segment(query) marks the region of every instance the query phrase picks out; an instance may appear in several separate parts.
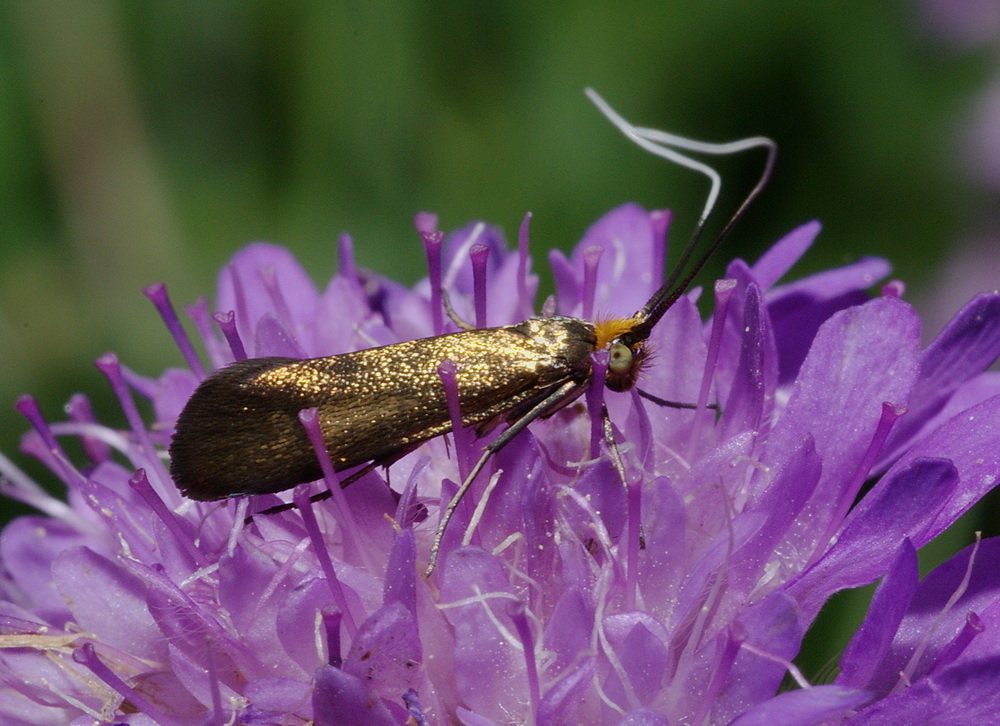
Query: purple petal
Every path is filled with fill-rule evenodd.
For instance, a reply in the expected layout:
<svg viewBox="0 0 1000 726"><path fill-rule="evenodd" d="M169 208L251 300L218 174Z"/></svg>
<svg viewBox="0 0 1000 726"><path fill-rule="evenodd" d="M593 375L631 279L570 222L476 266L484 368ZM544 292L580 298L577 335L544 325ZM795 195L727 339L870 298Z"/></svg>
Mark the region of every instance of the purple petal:
<svg viewBox="0 0 1000 726"><path fill-rule="evenodd" d="M808 437L787 454L787 460L782 470L768 486L761 498L744 512L748 514L755 512L766 516L764 524L747 544L734 553L730 570L730 585L735 592L749 598L754 591L766 565L773 559L776 546L794 524L801 509L812 493L821 475L822 463L816 452L812 437Z"/></svg>
<svg viewBox="0 0 1000 726"><path fill-rule="evenodd" d="M916 683L897 694L881 700L844 722L850 726L897 726L901 724L933 724L937 726L960 726L995 723L997 714L1000 710L1000 690L996 687L1000 679L1000 657L994 656L983 660L962 663Z"/></svg>
<svg viewBox="0 0 1000 726"><path fill-rule="evenodd" d="M386 605L397 602L403 605L411 614L416 615L416 547L414 535L412 528L407 528L398 533L390 553L386 570L383 601Z"/></svg>
<svg viewBox="0 0 1000 726"><path fill-rule="evenodd" d="M949 607L950 600L961 590L968 571L969 557L975 546L970 546L935 569L915 589L911 605L898 628L889 629L888 634L892 641L884 656L869 664L868 668L872 674L870 689L884 695L897 685L903 672L911 682L924 677L935 667L938 657L963 628L969 613L980 613L994 621L1000 597L1000 572L996 566L1000 552L1000 539L994 538L980 542L971 574L962 596ZM992 656L1000 647L994 626L977 638L961 657L966 660ZM922 656L916 663L911 660L918 647L922 649Z"/></svg>
<svg viewBox="0 0 1000 726"><path fill-rule="evenodd" d="M737 491L745 486L746 472L742 466L733 466L734 462L745 461L752 456L757 437L751 432L744 432L718 444L705 455L699 458L689 471L677 478L673 484L684 499L684 514L686 529L714 534L726 532L732 517L723 500L727 492ZM689 568L705 550L714 545L712 539L703 537L686 541L697 546L687 548L685 567ZM758 526L763 523L763 518L755 516Z"/></svg>
<svg viewBox="0 0 1000 726"><path fill-rule="evenodd" d="M591 504L593 511L597 513L612 539L616 540L621 534L626 522L627 512L625 488L621 484L610 460L604 459L588 469L580 478L576 490ZM577 531L583 532L590 528L588 513L576 507L568 508L568 512L573 513Z"/></svg>
<svg viewBox="0 0 1000 726"><path fill-rule="evenodd" d="M741 649L730 671L724 687L712 707L713 719L719 723L726 723L745 711L750 705L762 703L773 697L785 674L785 669L780 663L781 658L789 660L796 656L800 648L806 624L796 602L780 589L751 606L739 618L739 624L745 629L747 642L761 652L769 654L771 658L764 657L747 649Z"/></svg>
<svg viewBox="0 0 1000 726"><path fill-rule="evenodd" d="M928 430L924 428L932 416L942 409L957 389L975 376L980 374L995 361L1000 353L1000 293L978 295L959 312L937 337L922 353L920 359L920 374L909 404L909 412L897 424L886 444L883 461L890 462L908 445Z"/></svg>
<svg viewBox="0 0 1000 726"><path fill-rule="evenodd" d="M373 318L371 305L356 281L337 275L330 282L320 297L316 311L315 335L314 339L315 349L310 351L310 355L319 356L329 356L364 348L371 347L371 343L359 334L359 329Z"/></svg>
<svg viewBox="0 0 1000 726"><path fill-rule="evenodd" d="M657 478L648 490L644 490L642 503L643 531L647 547L639 562L638 584L641 592L659 593L678 592L685 573L685 510L683 500L667 478ZM651 598L647 608L654 617L666 621L675 602L673 598Z"/></svg>
<svg viewBox="0 0 1000 726"><path fill-rule="evenodd" d="M397 291L387 287L393 293L386 296L383 302L383 315L390 322L391 328L388 332L392 334L393 340L385 342L396 342L427 337L435 334L429 291L429 285L425 280L423 285L419 284L413 291L404 288Z"/></svg>
<svg viewBox="0 0 1000 726"><path fill-rule="evenodd" d="M273 719L281 715L292 714L302 714L310 705L311 690L307 682L285 678L265 678L248 683L243 695L260 711L272 713L271 719L260 723L272 723Z"/></svg>
<svg viewBox="0 0 1000 726"><path fill-rule="evenodd" d="M628 396L614 394L605 396L613 424L622 428L622 439L633 447L635 454L626 454L626 464L633 456L642 470L660 473L676 473L678 457L693 458L692 450L707 446L708 420L714 416L709 412L663 406L637 397L636 388ZM640 372L638 388L667 401L688 404L697 402L706 363L706 347L702 339L700 315L690 298L682 296L655 327L648 343L649 357ZM706 420L698 436L692 428L697 414ZM676 453L659 442L684 442Z"/></svg>
<svg viewBox="0 0 1000 726"><path fill-rule="evenodd" d="M582 275L579 280L571 262L560 250L555 249L550 251L548 257L554 280L559 307L559 313L563 315L579 314L582 297Z"/></svg>
<svg viewBox="0 0 1000 726"><path fill-rule="evenodd" d="M461 707L456 709L456 714L460 723L464 726L499 726L498 722L469 710Z"/></svg>
<svg viewBox="0 0 1000 726"><path fill-rule="evenodd" d="M205 714L205 705L189 693L185 688L176 673L160 671L152 671L140 675L133 679L130 686L156 706L160 707L163 712L181 718L185 718L196 721ZM143 723L138 720L128 723Z"/></svg>
<svg viewBox="0 0 1000 726"><path fill-rule="evenodd" d="M630 621L631 626L623 639L616 637L612 643L628 683L628 688L642 706L650 705L658 693L667 672L668 662L668 652L664 639L667 635L662 626L653 622L644 612L637 618L628 613L621 613L607 619L605 625L608 630L614 630L613 619ZM618 705L628 705L630 700L617 672L613 669L604 685L605 695Z"/></svg>
<svg viewBox="0 0 1000 726"><path fill-rule="evenodd" d="M377 314L384 322L384 331L392 335L392 340L384 340L376 338L381 345L390 342L397 342L401 339L401 332L396 325L397 321L395 315L399 311L414 297L410 289L390 279L362 270L359 273L359 282L365 299L372 312ZM428 315L424 325L425 334L430 334L430 323ZM425 314L427 310L426 301L420 298Z"/></svg>
<svg viewBox="0 0 1000 726"><path fill-rule="evenodd" d="M658 258L656 251L653 227L649 213L637 205L629 203L610 211L590 227L573 251L572 260L578 280L582 280L583 265L582 254L589 246L597 246L604 249L598 270L594 310L596 315L626 317L641 309L658 285L661 271L654 268Z"/></svg>
<svg viewBox="0 0 1000 726"><path fill-rule="evenodd" d="M545 629L543 642L546 650L551 651L554 655L553 667L560 672L575 663L579 655L584 653L590 648L595 616L593 606L581 586L575 584L562 592Z"/></svg>
<svg viewBox="0 0 1000 726"><path fill-rule="evenodd" d="M221 699L233 702L238 700L239 692L233 688L234 684L242 689L243 683L231 677L228 683L213 675L207 666L207 659L203 658L205 652L195 652L170 644L168 646L169 658L166 665L172 675L175 676L182 691L200 703L204 707L212 707L214 693L218 693ZM225 665L231 665L228 661L222 660Z"/></svg>
<svg viewBox="0 0 1000 726"><path fill-rule="evenodd" d="M755 431L759 428L764 412L765 399L773 394L777 378L774 342L770 335L757 284L751 282L744 288L736 288L744 292L733 297L736 309L742 309L743 317L739 324L740 331L740 353L727 399L723 403L723 413L717 428L719 439L725 439L742 431Z"/></svg>
<svg viewBox="0 0 1000 726"><path fill-rule="evenodd" d="M868 688L873 675L880 666L892 643L894 635L916 591L918 578L918 566L916 552L908 538L903 543L889 570L875 591L867 616L852 637L840 660L841 672L836 681L838 685L857 688Z"/></svg>
<svg viewBox="0 0 1000 726"><path fill-rule="evenodd" d="M228 611L232 624L249 650L260 658L262 667L283 670L291 665L274 646L278 641L277 616L280 605L284 602L294 583L284 576L277 562L247 548L236 547L231 558L220 559L219 587L218 592L220 605Z"/></svg>
<svg viewBox="0 0 1000 726"><path fill-rule="evenodd" d="M514 630L505 608L515 597L510 593L505 572L496 558L477 548L465 547L452 552L443 565L440 604L454 631L455 644L454 655L455 680L459 697L471 711L498 721L522 710L524 703L520 694L527 693L522 654L518 652L519 644L507 638L504 631L498 630L498 625L504 625L512 639Z"/></svg>
<svg viewBox="0 0 1000 726"><path fill-rule="evenodd" d="M489 251L487 258L487 278L493 277L508 255L507 244L503 232L499 228L480 221L472 221L465 226L448 233L445 239L443 259L445 268L445 288L452 288L460 293L471 295L473 291L473 273L469 251L473 244L485 245ZM452 281L449 286L449 277Z"/></svg>
<svg viewBox="0 0 1000 726"><path fill-rule="evenodd" d="M679 299L665 315L653 330L648 344L651 349L652 360L640 373L639 386L663 399L683 403L694 403L697 399L705 366L706 346L702 338L702 322L697 308L690 298L685 296ZM655 418L668 417L679 410L657 408L658 414ZM672 435L667 440L674 440Z"/></svg>
<svg viewBox="0 0 1000 726"><path fill-rule="evenodd" d="M11 714L21 719L10 722L19 726L34 726L41 724L60 726L80 712L79 701L93 709L100 708L100 700L92 690L82 684L88 679L85 669L45 651L28 648L5 648L0 655L0 667L5 675L5 681L12 681L0 702L0 716ZM28 719L32 714L38 714L38 719Z"/></svg>
<svg viewBox="0 0 1000 726"><path fill-rule="evenodd" d="M423 673L421 666L422 651L419 633L414 615L399 602L385 605L368 618L358 630L344 663L343 670L363 681L370 690L386 699L401 698L401 694L412 688L416 690L421 684Z"/></svg>
<svg viewBox="0 0 1000 726"><path fill-rule="evenodd" d="M518 254L510 254L505 257L502 266L488 280L488 291L487 326L494 326L515 324L524 320L527 311L534 310L534 301L538 285L538 276L526 274L524 282L524 300L520 299L519 287L521 283L521 261Z"/></svg>
<svg viewBox="0 0 1000 726"><path fill-rule="evenodd" d="M176 421L184 405L196 388L199 381L190 371L177 369L168 369L157 381L157 388L153 402L156 419L160 421Z"/></svg>
<svg viewBox="0 0 1000 726"><path fill-rule="evenodd" d="M870 298L865 290L887 275L891 268L886 261L876 258L867 258L852 265L820 273L772 290L767 296L767 306L776 339L779 343L779 360L780 380L782 384L793 382L820 326L836 312L862 304Z"/></svg>
<svg viewBox="0 0 1000 726"><path fill-rule="evenodd" d="M301 359L309 357L301 345L299 341L282 320L272 313L265 313L257 322L253 339L254 345L253 349L255 357L276 356L283 356Z"/></svg>
<svg viewBox="0 0 1000 726"><path fill-rule="evenodd" d="M130 575L111 561L86 547L77 547L63 552L52 562L52 580L69 605L74 619L81 628L100 640L127 653L152 660L164 660L166 656L165 646L156 624L146 606L147 586L140 579Z"/></svg>
<svg viewBox="0 0 1000 726"><path fill-rule="evenodd" d="M911 538L915 544L926 542L926 535L939 511L959 487L958 473L950 461L939 459L918 459L905 468L893 468L849 515L837 540L815 565L808 569L799 580L791 584L789 592L799 600L806 618L810 621L829 596L840 590L868 584L885 572L894 553L904 538Z"/></svg>
<svg viewBox="0 0 1000 726"><path fill-rule="evenodd" d="M853 293L862 292L874 286L891 272L891 266L887 260L875 257L866 257L854 263L838 268L822 271L801 279L773 289L768 296L768 302L776 304L786 298L810 301L813 305L847 297ZM791 307L785 303L781 307Z"/></svg>
<svg viewBox="0 0 1000 726"><path fill-rule="evenodd" d="M522 541L517 546L525 572L534 576L537 566L548 568L551 560L553 544L552 538L554 502L547 472L534 435L525 431L513 440L493 458L499 476L495 481L472 540L476 545L488 548L498 547L511 537L512 532L520 532ZM481 475L473 489L485 492L488 476ZM547 452L548 456L557 459L564 455L560 452ZM567 456L565 460L571 460L574 456Z"/></svg>
<svg viewBox="0 0 1000 726"><path fill-rule="evenodd" d="M929 30L941 36L945 42L956 45L962 50L969 50L986 43L993 43L1000 28L1000 8L993 2L942 0L924 0L918 4L923 23L929 26Z"/></svg>
<svg viewBox="0 0 1000 726"><path fill-rule="evenodd" d="M330 589L326 582L320 579L311 579L299 583L289 594L286 600L277 613L276 619L278 638L285 651L306 673L310 673L321 664L321 657L317 647L316 614L325 608L332 607L333 601ZM328 656L339 659L340 653Z"/></svg>
<svg viewBox="0 0 1000 726"><path fill-rule="evenodd" d="M941 457L950 459L957 468L962 484L942 509L933 525L922 533L922 538L913 540L915 546L920 547L945 529L984 495L996 486L1000 472L1000 396L996 396L955 416L912 448L890 469L890 473L906 466L918 458Z"/></svg>
<svg viewBox="0 0 1000 726"><path fill-rule="evenodd" d="M291 253L283 247L264 243L255 243L248 246L235 255L218 277L217 310L223 312L235 310L238 331L245 344L256 339L258 321L267 314L277 315L288 330L308 347L308 331L315 316L318 305L318 294L314 285ZM263 355L260 351L250 350L251 355Z"/></svg>
<svg viewBox="0 0 1000 726"><path fill-rule="evenodd" d="M715 373L719 399L723 407L723 415L735 420L725 437L733 433L741 421L752 420L759 407L763 415L763 401L772 399L777 377L777 358L776 345L768 318L762 306L760 290L749 268L739 259L727 266L727 280L734 281L719 349ZM737 407L741 413L728 414L729 407Z"/></svg>
<svg viewBox="0 0 1000 726"><path fill-rule="evenodd" d="M731 726L773 726L777 724L784 726L811 726L847 715L870 700L871 696L865 692L834 685L826 685L783 693L749 710L731 722ZM908 723L904 720L895 723Z"/></svg>
<svg viewBox="0 0 1000 726"><path fill-rule="evenodd" d="M372 726L394 726L398 723L382 700L367 688L360 679L332 666L323 666L315 674L313 694L313 713L316 726L341 726L345 724L364 724Z"/></svg>
<svg viewBox="0 0 1000 726"><path fill-rule="evenodd" d="M56 520L35 516L25 516L9 522L0 534L0 559L6 572L20 591L16 599L28 598L35 614L53 625L61 626L71 618L65 598L52 586L52 562L63 552L86 543L90 539L73 528Z"/></svg>
<svg viewBox="0 0 1000 726"><path fill-rule="evenodd" d="M480 538L479 544L487 549L499 545L515 531L523 533L525 540L525 556L530 559L524 564L530 568L533 561L545 557L545 548L551 546L552 508L551 491L535 437L525 432L502 449L496 456L496 467L501 472L476 531Z"/></svg>
<svg viewBox="0 0 1000 726"><path fill-rule="evenodd" d="M665 715L647 708L640 708L629 712L619 723L619 726L670 726L670 721Z"/></svg>
<svg viewBox="0 0 1000 726"><path fill-rule="evenodd" d="M596 667L592 658L586 658L576 664L573 669L555 683L549 691L544 694L537 710L536 723L540 726L558 726L564 724L584 723L588 720L582 717L586 704L587 691L591 685Z"/></svg>
<svg viewBox="0 0 1000 726"><path fill-rule="evenodd" d="M178 668L191 661L186 672L193 680L185 683L185 687L205 703L211 703L209 687L211 682L206 670L209 660L214 665L214 681L235 691L239 690L246 674L241 673L241 666L247 666L247 674L252 674L257 670L255 661L249 658L237 639L214 618L218 606L213 603L206 607L201 605L157 569L126 562L126 569L135 574L141 572L149 586L146 596L146 607L161 632L158 643L169 644L171 658L179 662Z"/></svg>
<svg viewBox="0 0 1000 726"><path fill-rule="evenodd" d="M959 414L1000 394L1000 372L986 371L959 386L937 413L925 421L921 429L903 442L902 449L886 450L872 470L876 472L886 467L904 452L903 450L911 448L923 441L930 434ZM900 425L906 420L904 416L896 425ZM893 440L890 435L889 441L890 445Z"/></svg>
<svg viewBox="0 0 1000 726"><path fill-rule="evenodd" d="M759 514L743 514L732 521L729 527L721 529L688 568L684 583L676 597L677 602L671 621L676 626L688 619L693 620L703 613L705 608L718 608L718 603L706 604L720 571L727 572L730 566L733 551L739 551L760 529L766 517ZM725 621L742 608L742 598L733 592L726 600L726 611L715 616Z"/></svg>
<svg viewBox="0 0 1000 726"><path fill-rule="evenodd" d="M762 289L766 290L770 288L785 275L811 246L820 232L822 227L818 221L812 221L800 226L788 233L766 251L752 267L753 276Z"/></svg>
<svg viewBox="0 0 1000 726"><path fill-rule="evenodd" d="M829 519L843 495L854 496L847 490L858 473L858 466L881 419L883 402L905 404L917 374L919 320L910 307L896 299L881 298L836 314L820 328L781 418L769 435L759 459L777 475L787 460L787 454L810 434L823 464L821 479L798 520L803 524L790 532L781 549L797 553L796 560L814 552L830 523Z"/></svg>
<svg viewBox="0 0 1000 726"><path fill-rule="evenodd" d="M383 478L377 472L370 472L345 488L343 493L353 520L354 530L352 534L359 546L367 548L367 558L378 559L380 568L384 565L386 555L390 550L394 541L394 535L391 527L386 526L386 517L395 514L396 502L393 494ZM342 556L345 561L355 565L370 566L366 559L350 550ZM381 586L381 582L374 585Z"/></svg>

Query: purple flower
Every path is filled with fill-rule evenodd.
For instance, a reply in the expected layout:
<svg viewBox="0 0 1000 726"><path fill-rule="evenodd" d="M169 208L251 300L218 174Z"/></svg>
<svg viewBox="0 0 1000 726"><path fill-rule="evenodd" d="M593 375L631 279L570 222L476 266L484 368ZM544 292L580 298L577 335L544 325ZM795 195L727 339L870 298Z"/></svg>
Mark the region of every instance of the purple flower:
<svg viewBox="0 0 1000 726"><path fill-rule="evenodd" d="M164 455L177 416L205 372L159 285L149 289L190 365L150 380L120 367L113 355L100 359L129 423L124 432L98 424L82 396L70 402L67 422L49 425L28 397L18 405L35 429L23 441L68 487L68 504L52 498L2 458L5 491L45 513L14 520L0 537L3 572L0 612L0 722L16 724L114 723L377 724L756 724L986 722L1000 707L1000 582L997 539L974 544L920 581L914 554L992 488L1000 471L1000 376L983 372L1000 352L1000 294L981 295L970 302L926 349L919 349L920 321L893 281L873 300L864 292L888 274L888 264L875 258L778 286L820 230L815 222L794 230L752 266L735 260L712 291L715 313L703 323L692 293L678 301L654 330L640 388L665 400L700 404L696 410L657 406L634 392L605 396L628 472L624 488L600 445L601 437L583 400L533 424L496 455L455 513L433 577L421 576L439 514L484 443L461 433L431 440L384 471L369 472L327 502L309 504L310 490L209 503L184 500L169 479ZM535 307L525 228L512 254L498 230L476 222L441 239L432 215L417 220L429 250L431 277L411 290L355 268L348 239L341 239L339 273L319 292L287 251L264 243L248 246L221 272L214 322L204 301L189 309L213 369L248 355L322 356L441 333L453 325L441 312L438 279L461 316L491 325L519 322ZM629 315L660 283L668 216L626 204L595 224L569 258L552 253L560 315ZM829 685L809 685L791 663L819 609L832 593L882 579L870 612L842 657L840 675ZM300 508L243 522L247 514L292 498ZM78 439L87 463L72 463L56 436ZM140 415L134 395L152 402L152 415ZM778 694L787 673L800 687Z"/></svg>

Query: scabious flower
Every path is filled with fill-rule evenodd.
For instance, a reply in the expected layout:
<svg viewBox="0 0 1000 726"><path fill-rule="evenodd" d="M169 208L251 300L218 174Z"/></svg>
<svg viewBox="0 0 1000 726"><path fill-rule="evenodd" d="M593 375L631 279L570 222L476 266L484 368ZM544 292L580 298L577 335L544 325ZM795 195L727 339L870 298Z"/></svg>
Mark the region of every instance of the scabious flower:
<svg viewBox="0 0 1000 726"><path fill-rule="evenodd" d="M3 459L5 491L45 513L12 521L0 538L3 573L0 609L0 722L14 724L524 724L867 724L987 722L1000 708L1000 541L980 541L919 581L914 553L992 488L1000 471L1000 379L984 371L1000 351L1000 294L980 295L926 349L919 349L919 319L892 281L873 299L865 292L889 273L888 263L874 258L778 286L820 230L815 222L794 230L752 266L735 260L713 290L714 315L703 323L693 293L678 300L654 330L640 388L664 400L699 404L695 410L656 405L634 392L605 395L628 473L624 487L601 447L600 391L531 425L493 458L448 527L436 572L422 576L439 513L484 443L462 432L430 441L389 468L370 472L326 502L309 503L310 488L295 488L296 510L243 519L290 496L195 503L179 496L164 461L174 421L205 372L160 286L149 289L190 366L149 379L100 359L129 423L124 432L98 424L82 396L69 402L67 423L48 424L28 397L18 404L34 426L23 444L66 484L68 504L50 497ZM322 356L451 331L437 292L443 285L459 314L483 326L519 322L535 307L525 227L512 254L498 230L477 222L443 238L432 215L418 216L432 274L412 290L355 268L348 239L341 240L339 273L318 292L287 250L257 243L238 253L220 275L214 323L204 302L189 310L213 369L244 356ZM630 315L661 282L668 215L625 205L594 224L571 257L551 253L561 315ZM812 686L791 663L821 606L833 593L881 579L870 613L849 644L834 682ZM78 439L87 463L71 462L56 436ZM152 403L152 414L140 415L135 395ZM798 685L779 692L788 673Z"/></svg>

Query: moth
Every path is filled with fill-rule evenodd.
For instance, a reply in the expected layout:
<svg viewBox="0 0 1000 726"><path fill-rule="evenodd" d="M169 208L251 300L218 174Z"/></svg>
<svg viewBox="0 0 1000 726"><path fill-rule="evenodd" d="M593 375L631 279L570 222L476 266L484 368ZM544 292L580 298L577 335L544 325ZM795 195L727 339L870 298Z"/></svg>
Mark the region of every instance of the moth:
<svg viewBox="0 0 1000 726"><path fill-rule="evenodd" d="M592 382L592 353L606 348L609 358L604 386L615 393L632 389L646 358L646 342L655 325L683 293L766 185L775 161L776 145L768 138L754 137L727 144L710 144L630 125L589 88L590 99L625 135L650 152L708 175L712 189L691 238L671 274L642 308L631 316L596 322L564 316L534 317L515 325L476 329L469 325L457 332L316 359L269 357L240 360L212 374L198 386L179 416L170 448L171 476L183 495L196 500L216 500L235 496L278 492L322 477L321 466L297 413L315 406L327 454L336 472L364 466L340 482L344 487L375 466L387 466L429 439L451 432L453 425L439 367L447 359L455 365L461 425L483 430L505 423L508 427L490 443L442 513L430 553L427 575L433 571L444 532L456 507L490 457L536 419L549 416L580 397ZM768 156L759 179L719 234L692 260L722 184L714 169L683 154L676 149L711 154L729 154L757 147L765 148ZM606 444L622 481L625 475L606 409L602 412Z"/></svg>

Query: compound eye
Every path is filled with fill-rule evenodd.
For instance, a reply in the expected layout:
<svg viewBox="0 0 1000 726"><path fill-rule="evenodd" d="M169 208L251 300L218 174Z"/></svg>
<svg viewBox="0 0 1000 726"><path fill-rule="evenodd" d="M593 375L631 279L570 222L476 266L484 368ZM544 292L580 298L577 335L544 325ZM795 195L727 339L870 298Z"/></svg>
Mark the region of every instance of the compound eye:
<svg viewBox="0 0 1000 726"><path fill-rule="evenodd" d="M627 372L632 365L633 359L633 352L628 346L620 342L613 342L609 348L609 363L608 368L610 372L619 374Z"/></svg>

